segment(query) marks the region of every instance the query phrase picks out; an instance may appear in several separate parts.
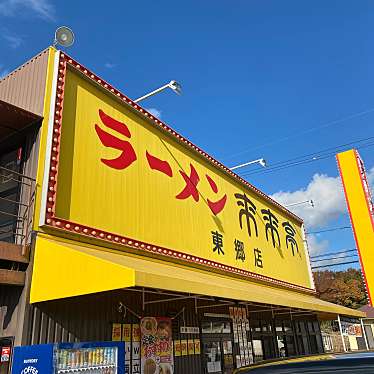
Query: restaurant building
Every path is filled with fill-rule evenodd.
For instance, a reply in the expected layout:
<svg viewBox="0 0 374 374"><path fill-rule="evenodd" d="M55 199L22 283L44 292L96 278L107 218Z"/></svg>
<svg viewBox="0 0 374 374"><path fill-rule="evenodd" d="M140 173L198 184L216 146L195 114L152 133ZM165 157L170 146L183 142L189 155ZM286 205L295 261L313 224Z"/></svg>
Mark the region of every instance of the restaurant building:
<svg viewBox="0 0 374 374"><path fill-rule="evenodd" d="M2 347L59 342L122 340L126 346L125 365L129 373L154 373L150 363L158 353L147 348L144 336L161 335L170 338L170 366L155 363L160 373L232 373L234 369L265 359L325 352L319 322L344 316L358 322L366 314L320 300L316 296L302 220L247 182L91 71L66 54L50 47L0 81L0 343Z"/></svg>

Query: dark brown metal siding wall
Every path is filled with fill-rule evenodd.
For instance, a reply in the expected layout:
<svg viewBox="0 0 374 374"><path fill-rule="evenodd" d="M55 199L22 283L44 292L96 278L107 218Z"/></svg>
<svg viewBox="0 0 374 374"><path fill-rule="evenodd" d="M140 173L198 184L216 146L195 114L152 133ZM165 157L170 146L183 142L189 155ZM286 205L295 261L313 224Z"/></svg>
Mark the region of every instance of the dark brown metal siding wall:
<svg viewBox="0 0 374 374"><path fill-rule="evenodd" d="M14 105L29 111L43 117L43 110L47 69L49 49L46 49L20 67L18 68L2 79L0 79L0 99L8 102Z"/></svg>
<svg viewBox="0 0 374 374"><path fill-rule="evenodd" d="M173 317L185 307L185 312L180 314L173 322L173 339L201 338L199 335L188 335L180 336L179 327L184 325L189 326L199 326L199 317L194 313L194 300L184 300L146 305L146 310L142 312L142 298L141 293L125 291L114 291L111 292L43 303L31 307L28 335L25 344L37 344L57 342L67 342L84 341L111 340L111 326L112 322L123 323L138 323L139 319L127 311L126 317L118 311L119 302L123 303L137 314L147 316L166 316ZM180 374L201 373L201 366L200 355L190 355L175 358L176 373Z"/></svg>
<svg viewBox="0 0 374 374"><path fill-rule="evenodd" d="M0 285L0 337L14 336L16 331L18 322L19 302L22 292L22 288L16 286Z"/></svg>
<svg viewBox="0 0 374 374"><path fill-rule="evenodd" d="M26 146L24 151L25 157L25 162L23 170L23 174L32 178L36 179L37 170L38 164L39 144L40 132L40 128L41 124L37 124L34 129L30 131L27 137Z"/></svg>
<svg viewBox="0 0 374 374"><path fill-rule="evenodd" d="M40 143L40 124L36 124L36 126L28 132L26 139L25 149L23 150L24 156L23 174L35 180L33 181L25 179L22 188L20 199L23 204L30 204L29 212L26 212L26 206L24 205L20 206L20 216L24 217L25 221L23 225L23 234L25 235L25 239L28 245L30 242L30 236L32 225L33 214L35 202L36 184L36 179L38 164L38 158Z"/></svg>

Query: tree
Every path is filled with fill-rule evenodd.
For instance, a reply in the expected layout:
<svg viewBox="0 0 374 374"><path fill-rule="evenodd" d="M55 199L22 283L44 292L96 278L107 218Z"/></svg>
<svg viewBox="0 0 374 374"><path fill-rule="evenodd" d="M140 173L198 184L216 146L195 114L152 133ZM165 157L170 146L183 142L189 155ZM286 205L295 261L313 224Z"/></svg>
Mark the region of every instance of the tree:
<svg viewBox="0 0 374 374"><path fill-rule="evenodd" d="M351 268L344 271L338 271L336 272L328 270L314 272L314 278L317 294L318 297L324 300L347 307L356 309L367 304L366 292L365 285L362 278L360 270Z"/></svg>

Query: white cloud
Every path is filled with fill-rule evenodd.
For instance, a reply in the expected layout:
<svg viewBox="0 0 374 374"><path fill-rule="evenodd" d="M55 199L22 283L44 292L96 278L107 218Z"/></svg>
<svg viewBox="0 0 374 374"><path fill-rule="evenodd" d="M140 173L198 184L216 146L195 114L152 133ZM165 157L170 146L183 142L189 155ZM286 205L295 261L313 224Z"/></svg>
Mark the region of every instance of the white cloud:
<svg viewBox="0 0 374 374"><path fill-rule="evenodd" d="M155 108L149 108L146 110L154 116L158 118L162 118L161 117L162 112L159 110Z"/></svg>
<svg viewBox="0 0 374 374"><path fill-rule="evenodd" d="M106 62L104 65L106 68L111 69L115 67L116 65L112 63Z"/></svg>
<svg viewBox="0 0 374 374"><path fill-rule="evenodd" d="M1 35L2 38L8 43L11 48L15 49L19 47L22 44L23 40L20 36L11 33L7 30L3 29Z"/></svg>
<svg viewBox="0 0 374 374"><path fill-rule="evenodd" d="M329 241L324 239L323 240L319 240L317 235L309 235L308 234L307 239L308 248L310 256L315 256L323 253L327 251L329 247Z"/></svg>
<svg viewBox="0 0 374 374"><path fill-rule="evenodd" d="M45 20L51 21L55 21L55 7L47 0L4 0L0 2L0 15L11 17L12 16L18 16L20 11L23 9L27 9L32 11L39 17Z"/></svg>
<svg viewBox="0 0 374 374"><path fill-rule="evenodd" d="M330 177L324 174L315 174L307 187L292 192L288 191L287 192L281 191L274 194L271 197L280 203L285 206L308 200L314 200L314 208L309 204L303 204L287 208L303 219L308 229L322 227L335 220L341 215L346 213L346 204L340 177Z"/></svg>

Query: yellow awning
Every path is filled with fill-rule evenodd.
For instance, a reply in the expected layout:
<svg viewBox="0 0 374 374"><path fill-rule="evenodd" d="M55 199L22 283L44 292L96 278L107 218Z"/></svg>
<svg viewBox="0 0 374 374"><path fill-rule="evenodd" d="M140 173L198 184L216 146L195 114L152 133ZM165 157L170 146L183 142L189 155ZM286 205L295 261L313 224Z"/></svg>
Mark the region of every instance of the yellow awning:
<svg viewBox="0 0 374 374"><path fill-rule="evenodd" d="M206 272L202 270L156 260L142 258L80 243L76 244L70 241L58 241L38 235L36 242L34 268L31 289L30 302L32 303L111 290L135 286L153 288L165 290L218 297L243 301L270 304L319 312L360 317L365 317L364 313L324 301L310 295L229 277L224 275Z"/></svg>

